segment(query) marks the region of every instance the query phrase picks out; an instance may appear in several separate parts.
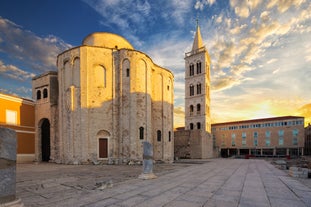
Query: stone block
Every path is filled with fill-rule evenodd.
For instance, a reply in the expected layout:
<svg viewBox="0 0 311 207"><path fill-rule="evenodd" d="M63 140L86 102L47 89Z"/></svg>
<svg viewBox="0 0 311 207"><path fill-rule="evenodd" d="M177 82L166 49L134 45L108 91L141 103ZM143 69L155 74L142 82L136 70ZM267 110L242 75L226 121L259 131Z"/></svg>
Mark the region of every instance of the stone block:
<svg viewBox="0 0 311 207"><path fill-rule="evenodd" d="M0 130L0 204L14 201L17 198L15 197L16 191L16 187L15 189L16 183L16 132L13 130L1 127Z"/></svg>

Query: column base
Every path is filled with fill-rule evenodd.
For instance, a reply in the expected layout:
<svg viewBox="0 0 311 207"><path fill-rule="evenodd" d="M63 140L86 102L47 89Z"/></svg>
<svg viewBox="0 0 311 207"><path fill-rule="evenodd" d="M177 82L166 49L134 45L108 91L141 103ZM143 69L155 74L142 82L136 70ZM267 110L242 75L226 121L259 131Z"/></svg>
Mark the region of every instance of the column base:
<svg viewBox="0 0 311 207"><path fill-rule="evenodd" d="M158 177L153 173L147 173L149 174L142 173L141 176L140 174L138 178L141 179L146 180L150 179L154 179Z"/></svg>

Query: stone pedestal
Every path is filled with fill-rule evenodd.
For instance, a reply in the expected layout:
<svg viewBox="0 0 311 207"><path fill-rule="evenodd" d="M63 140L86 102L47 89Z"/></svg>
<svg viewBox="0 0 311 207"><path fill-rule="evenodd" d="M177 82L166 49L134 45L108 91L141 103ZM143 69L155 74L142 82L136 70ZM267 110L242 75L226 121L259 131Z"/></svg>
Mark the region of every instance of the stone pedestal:
<svg viewBox="0 0 311 207"><path fill-rule="evenodd" d="M145 141L143 143L143 173L140 175L139 176L140 179L153 179L157 177L153 172L153 150L152 146L149 142Z"/></svg>
<svg viewBox="0 0 311 207"><path fill-rule="evenodd" d="M20 200L16 198L16 134L14 130L9 129L0 127L0 207L5 206L5 207L10 206L23 206Z"/></svg>

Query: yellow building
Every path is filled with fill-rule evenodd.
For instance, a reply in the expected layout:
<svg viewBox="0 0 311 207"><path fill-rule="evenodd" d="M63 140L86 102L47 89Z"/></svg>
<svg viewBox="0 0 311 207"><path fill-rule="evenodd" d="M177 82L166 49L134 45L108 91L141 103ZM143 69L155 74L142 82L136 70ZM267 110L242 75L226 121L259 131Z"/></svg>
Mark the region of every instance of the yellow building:
<svg viewBox="0 0 311 207"><path fill-rule="evenodd" d="M16 131L17 137L17 162L24 162L33 161L35 152L34 144L35 140L35 129L34 125L35 121L34 110L34 104L32 100L22 98L10 95L5 95L7 94L0 93L0 126L3 127L10 128Z"/></svg>
<svg viewBox="0 0 311 207"><path fill-rule="evenodd" d="M304 155L304 117L294 116L284 116L282 117L278 117L259 119L238 121L223 123L212 124L212 134L215 146L222 157L246 155L263 156L291 156Z"/></svg>

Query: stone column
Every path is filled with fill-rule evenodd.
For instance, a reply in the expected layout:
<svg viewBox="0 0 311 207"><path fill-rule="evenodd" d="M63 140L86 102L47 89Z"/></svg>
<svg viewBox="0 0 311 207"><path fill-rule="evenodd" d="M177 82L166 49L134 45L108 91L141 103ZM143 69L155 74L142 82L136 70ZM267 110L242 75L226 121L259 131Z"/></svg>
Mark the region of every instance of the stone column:
<svg viewBox="0 0 311 207"><path fill-rule="evenodd" d="M143 144L143 173L140 175L139 176L140 179L153 179L157 177L153 172L153 148L150 142L144 141Z"/></svg>
<svg viewBox="0 0 311 207"><path fill-rule="evenodd" d="M10 207L13 206L25 206L21 202L21 200L16 198L16 132L11 129L0 127L0 206Z"/></svg>

